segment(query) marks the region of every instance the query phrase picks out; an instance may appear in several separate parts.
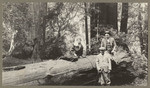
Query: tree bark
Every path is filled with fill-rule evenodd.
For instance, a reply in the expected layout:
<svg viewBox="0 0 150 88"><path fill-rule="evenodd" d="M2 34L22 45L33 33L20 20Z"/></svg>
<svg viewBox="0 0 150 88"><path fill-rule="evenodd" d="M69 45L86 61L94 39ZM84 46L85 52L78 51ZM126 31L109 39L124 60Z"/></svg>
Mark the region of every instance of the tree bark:
<svg viewBox="0 0 150 88"><path fill-rule="evenodd" d="M12 55L11 54L15 47L15 41L14 43L15 36L16 36L18 31L16 30L17 31L13 32L11 42L10 47L8 51L8 55Z"/></svg>
<svg viewBox="0 0 150 88"><path fill-rule="evenodd" d="M45 35L46 23L47 9L47 3L41 3L43 2L39 3L33 3L33 8L34 14L33 12L34 16L34 25L35 35L34 48L33 52L32 57L34 60L39 60L40 58L40 48L44 45L45 41Z"/></svg>
<svg viewBox="0 0 150 88"><path fill-rule="evenodd" d="M108 10L107 15L108 13L107 17L108 16L107 18L109 18L107 24L112 25L112 27L118 31L118 22L117 18L118 16L117 7L117 3L109 3L108 6Z"/></svg>
<svg viewBox="0 0 150 88"><path fill-rule="evenodd" d="M91 2L90 7L94 9L91 9L90 13L91 15L90 20L91 18L90 23L91 27L90 25L91 31L90 30L91 33L91 37L90 35L91 38L95 37L95 33L96 35L95 31L92 30L96 27L95 20L96 22L95 15L95 9L94 11L95 7L95 3L92 3Z"/></svg>
<svg viewBox="0 0 150 88"><path fill-rule="evenodd" d="M123 32L127 33L128 30L127 29L128 15L128 3L122 3L122 10L121 23L120 31Z"/></svg>
<svg viewBox="0 0 150 88"><path fill-rule="evenodd" d="M41 16L41 20L43 20L41 24L41 29L43 29L42 32L43 30L42 34L43 46L45 43L45 33L47 20L46 18L47 14L47 3L41 3L41 7L40 12Z"/></svg>
<svg viewBox="0 0 150 88"><path fill-rule="evenodd" d="M88 36L88 24L87 11L87 3L84 3L85 9L85 29L86 41L86 47L88 52L89 46L88 48L89 43L88 39L89 41Z"/></svg>
<svg viewBox="0 0 150 88"><path fill-rule="evenodd" d="M139 14L138 19L139 31L139 35L140 41L141 53L144 49L143 42L143 34L142 29L143 31L142 26L142 20L141 11L139 10L139 13L138 16ZM141 8L141 5L139 3L139 9Z"/></svg>
<svg viewBox="0 0 150 88"><path fill-rule="evenodd" d="M111 26L115 29L118 30L117 21L117 3L92 3L91 7L95 8L94 9L93 11L92 9L91 16L91 37L95 37L96 33L96 31L92 30L96 27L99 27L99 25L106 26ZM99 28L99 32L103 31L105 30L103 30Z"/></svg>
<svg viewBox="0 0 150 88"><path fill-rule="evenodd" d="M37 63L28 65L25 65L25 68L17 71L3 72L3 78L2 76L3 83L1 84L6 85L30 85L54 84L64 84L66 81L68 85L68 83L71 78L73 80L74 76L75 78L87 75L86 71L89 71L95 68L95 59L94 59L90 56L89 56L85 59L79 59L76 63L63 60L54 60L56 61L51 60L44 62ZM96 70L95 69L95 74L91 74L92 73L94 72L89 73L87 73L92 75L88 76L91 77L96 74ZM83 83L87 81L82 79ZM30 82L34 82L31 84L30 83ZM43 83L40 81L44 81ZM71 84L75 84L77 83L73 83ZM25 72L28 71L30 72ZM81 84L80 81L79 83ZM44 79L45 78L47 79ZM37 82L38 81L40 82Z"/></svg>

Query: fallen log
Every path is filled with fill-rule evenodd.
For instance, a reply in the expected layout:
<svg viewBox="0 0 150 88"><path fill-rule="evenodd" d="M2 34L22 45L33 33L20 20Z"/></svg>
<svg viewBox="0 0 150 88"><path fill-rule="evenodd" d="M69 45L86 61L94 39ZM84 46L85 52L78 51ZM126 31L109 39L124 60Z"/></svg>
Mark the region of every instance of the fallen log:
<svg viewBox="0 0 150 88"><path fill-rule="evenodd" d="M88 56L85 58L81 58L74 62L69 61L60 59L61 60L51 60L43 62L25 65L24 64L25 68L17 70L7 71L2 72L2 84L5 85L18 85L16 86L25 85L91 85L89 84L95 85L94 82L97 83L97 78L98 80L96 68L95 61L97 55L90 55L92 56ZM125 51L120 50L114 54L114 60L112 60L112 66L111 76L112 85L122 85L126 84L131 83L133 82L135 78L141 75L143 76L140 77L144 77L142 74L146 71L140 70L146 65L144 64L137 69L137 65L146 60L144 58L141 62L141 59L137 59L140 57L135 58L135 56L131 55L130 55Z"/></svg>
<svg viewBox="0 0 150 88"><path fill-rule="evenodd" d="M25 67L26 68L15 71L2 72L2 84L5 85L50 85L51 84L56 85L67 84L74 85L78 83L69 83L69 81L73 79L74 80L78 81L79 79L77 78L83 79L83 80L83 84L87 82L88 81L91 81L91 79L87 80L87 81L85 80L87 77L89 78L96 74L96 69L94 74L92 70L95 69L95 56L87 56L86 58L82 58L75 62L65 61L67 60L51 60L43 62L33 64L25 65ZM86 74L89 73L88 75ZM90 71L92 72L89 72Z"/></svg>

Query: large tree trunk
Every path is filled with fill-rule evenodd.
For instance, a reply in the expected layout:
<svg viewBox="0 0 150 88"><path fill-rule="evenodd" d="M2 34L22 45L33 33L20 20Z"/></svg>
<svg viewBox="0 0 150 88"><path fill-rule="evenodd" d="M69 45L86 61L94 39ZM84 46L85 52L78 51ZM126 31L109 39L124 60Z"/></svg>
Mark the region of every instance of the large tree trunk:
<svg viewBox="0 0 150 88"><path fill-rule="evenodd" d="M142 29L143 31L142 26L142 21L141 10L139 10L138 18L138 22L139 30L139 35L140 41L141 53L144 49L143 40L143 33ZM141 8L141 4L139 4L139 9Z"/></svg>
<svg viewBox="0 0 150 88"><path fill-rule="evenodd" d="M96 31L92 30L96 28L94 27L98 27L99 28L99 32L101 31L105 31L101 29L99 25L105 26L109 26L111 25L114 29L118 30L117 21L117 3L92 3L91 6L92 7L95 9L91 10L91 37L94 37L96 35Z"/></svg>
<svg viewBox="0 0 150 88"><path fill-rule="evenodd" d="M45 42L45 33L47 21L46 17L47 15L47 3L41 3L40 6L40 19L42 20L40 24L40 26L42 30L41 29L42 33L42 39L41 39L43 42L43 46Z"/></svg>
<svg viewBox="0 0 150 88"><path fill-rule="evenodd" d="M127 33L128 30L127 29L128 15L128 3L122 3L122 10L121 23L120 31L123 32Z"/></svg>
<svg viewBox="0 0 150 88"><path fill-rule="evenodd" d="M87 3L84 3L85 9L85 30L86 42L86 47L88 52L89 48L89 46L88 48L89 44L88 33L88 23L87 10Z"/></svg>
<svg viewBox="0 0 150 88"><path fill-rule="evenodd" d="M91 19L90 21L91 25L90 23L91 32L90 30L91 33L91 37L90 35L91 38L95 37L95 31L91 31L96 27L95 20L96 20L95 17L95 10L94 12L95 7L95 3L91 3L90 6L90 7L94 9L91 9L90 14L91 14L90 19Z"/></svg>
<svg viewBox="0 0 150 88"><path fill-rule="evenodd" d="M40 43L39 43L41 35L41 33L39 36L40 25L39 21L40 22L39 14L40 12L39 11L40 7L39 3L33 3L33 7L34 21L34 27L33 28L35 33L34 44L34 49L32 55L31 59L32 57L32 59L36 60L40 58L39 55L39 49Z"/></svg>
<svg viewBox="0 0 150 88"><path fill-rule="evenodd" d="M45 41L45 36L46 22L47 8L47 3L33 3L34 18L34 25L35 35L34 48L32 56L32 59L36 60L40 60L40 48L44 45Z"/></svg>
<svg viewBox="0 0 150 88"><path fill-rule="evenodd" d="M99 14L99 24L110 25L112 25L114 29L118 29L117 26L117 3L98 3L99 7L99 11L100 9Z"/></svg>

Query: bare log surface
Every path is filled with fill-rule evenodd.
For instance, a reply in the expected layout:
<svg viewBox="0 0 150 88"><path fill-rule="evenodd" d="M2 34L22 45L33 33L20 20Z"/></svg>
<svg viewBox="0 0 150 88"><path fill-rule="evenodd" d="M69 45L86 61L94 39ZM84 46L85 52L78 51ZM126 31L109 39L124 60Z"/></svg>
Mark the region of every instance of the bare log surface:
<svg viewBox="0 0 150 88"><path fill-rule="evenodd" d="M83 74L78 74L80 73L92 70L94 67L95 69L95 56L87 56L86 58L82 58L75 62L72 62L64 60L51 60L43 62L32 64L25 65L25 67L24 69L16 70L12 71L2 72L2 79L3 85L34 85L51 84L66 84L64 83L70 80L74 77L76 78L78 76L85 75Z"/></svg>

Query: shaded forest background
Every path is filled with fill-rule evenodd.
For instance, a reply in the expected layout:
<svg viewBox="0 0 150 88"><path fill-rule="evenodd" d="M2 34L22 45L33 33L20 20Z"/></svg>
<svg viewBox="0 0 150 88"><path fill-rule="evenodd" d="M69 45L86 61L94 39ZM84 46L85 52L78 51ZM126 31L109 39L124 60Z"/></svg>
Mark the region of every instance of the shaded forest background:
<svg viewBox="0 0 150 88"><path fill-rule="evenodd" d="M115 38L118 46L118 50L122 48L128 52L132 57L132 59L134 70L133 74L137 76L142 74L141 78L147 78L147 69L148 47L148 3L60 3L62 2L56 3L52 2L44 3L26 2L28 3L3 3L3 29L2 33L3 45L3 53L2 51L3 59L3 65L4 67L31 63L43 61L43 60L56 59L64 55L68 55L73 45L73 43L76 37L82 38L82 43L84 47L84 55L91 55L98 54L98 48L100 47L100 43L103 36L104 31L108 30L111 31L111 35Z"/></svg>

